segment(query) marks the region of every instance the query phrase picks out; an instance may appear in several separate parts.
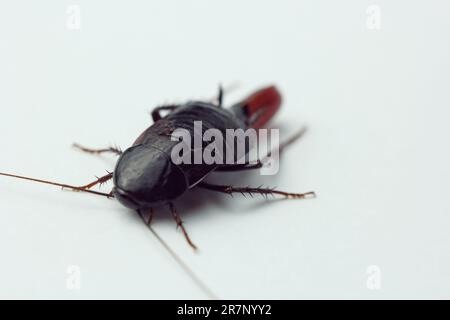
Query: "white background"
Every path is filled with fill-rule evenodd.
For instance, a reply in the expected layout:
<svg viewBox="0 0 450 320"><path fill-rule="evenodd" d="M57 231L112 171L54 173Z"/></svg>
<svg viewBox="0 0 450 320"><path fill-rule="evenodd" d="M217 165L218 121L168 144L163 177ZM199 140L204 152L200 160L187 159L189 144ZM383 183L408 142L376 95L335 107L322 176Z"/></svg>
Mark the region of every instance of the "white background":
<svg viewBox="0 0 450 320"><path fill-rule="evenodd" d="M229 105L260 86L275 83L283 93L284 103L272 126L281 128L281 137L287 137L305 123L309 128L308 134L284 154L279 175L265 178L254 172L214 176L211 180L243 185L267 185L298 192L316 190L317 200L268 202L201 191L190 192L176 204L191 236L201 250L196 254L190 249L164 207L154 221L154 228L220 298L450 298L450 270L449 137L450 25L448 1L374 1L121 1L68 1L10 1L0 4L0 170L82 185L114 168L114 157L94 157L70 149L73 141L98 148L115 143L125 148L152 122L148 113L156 104L214 97L219 82L227 85L238 82L241 87L224 98ZM136 216L113 200L0 177L0 298L206 298L165 251ZM368 6L377 4L381 11L381 30L370 30L366 24ZM69 265L78 265L81 271L81 290L69 290L66 286ZM81 30L67 28L67 7L76 4L81 9ZM366 272L374 264L380 271L381 288L374 290L366 285L373 275Z"/></svg>

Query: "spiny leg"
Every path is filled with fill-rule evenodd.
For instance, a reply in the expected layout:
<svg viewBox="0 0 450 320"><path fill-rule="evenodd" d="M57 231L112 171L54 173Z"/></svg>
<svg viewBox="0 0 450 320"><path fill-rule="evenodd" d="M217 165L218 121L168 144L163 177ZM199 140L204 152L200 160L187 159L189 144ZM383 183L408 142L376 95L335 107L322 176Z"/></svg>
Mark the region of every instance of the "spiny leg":
<svg viewBox="0 0 450 320"><path fill-rule="evenodd" d="M122 153L122 151L117 147L111 147L100 149L94 149L85 147L80 145L80 144L75 143L74 142L73 147L87 153L93 154L112 153L116 154L117 155L121 155Z"/></svg>
<svg viewBox="0 0 450 320"><path fill-rule="evenodd" d="M263 160L257 160L255 164L250 164L246 163L242 164L237 164L225 165L216 169L216 171L228 172L233 171L237 171L254 169L258 169L262 167L263 167L264 160L267 159L272 153L272 151L269 151L263 159ZM307 129L306 127L302 127L300 130L287 140L280 144L278 150L279 148L279 153L280 155L284 149L285 151L285 148L293 143L303 136Z"/></svg>
<svg viewBox="0 0 450 320"><path fill-rule="evenodd" d="M169 207L171 212L174 219L177 224L177 227L180 227L189 245L195 250L197 249L197 248L190 239L187 232L184 227L183 224L183 222L177 212L173 204L171 203L169 203Z"/></svg>
<svg viewBox="0 0 450 320"><path fill-rule="evenodd" d="M156 122L162 119L164 117L161 115L161 111L172 111L178 107L178 105L165 105L163 106L159 106L152 110L151 115L154 122Z"/></svg>
<svg viewBox="0 0 450 320"><path fill-rule="evenodd" d="M220 108L223 107L223 98L224 90L222 86L223 85L219 85L217 101Z"/></svg>
<svg viewBox="0 0 450 320"><path fill-rule="evenodd" d="M79 189L86 190L90 189L96 185L99 184L101 185L105 183L113 178L113 172L108 172L108 174L104 176L100 177L96 177L98 178L94 181L90 183L83 186L80 186Z"/></svg>
<svg viewBox="0 0 450 320"><path fill-rule="evenodd" d="M258 194L262 195L266 197L270 195L274 196L275 194L283 196L286 198L295 199L313 198L317 195L312 191L304 193L292 193L278 190L270 188L254 187L237 187L225 185L218 185L210 184L205 182L201 182L196 186L206 189L214 191L226 193L231 195L234 193L240 193L243 195L248 194L253 197L254 194Z"/></svg>
<svg viewBox="0 0 450 320"><path fill-rule="evenodd" d="M307 130L307 127L302 127L291 137L279 145L279 154L281 154L283 150L290 145L295 142L305 134ZM270 156L271 154L271 150L266 156L266 158Z"/></svg>
<svg viewBox="0 0 450 320"><path fill-rule="evenodd" d="M216 95L207 100L207 101L212 103L217 102L218 102L218 106L222 106L223 97L227 94L228 94L236 90L240 87L240 84L237 82L233 82L229 84L225 86L224 86L221 84L219 84L219 90L218 95Z"/></svg>
<svg viewBox="0 0 450 320"><path fill-rule="evenodd" d="M153 208L150 208L148 211L148 220L146 222L147 225L150 225L153 219L154 212Z"/></svg>

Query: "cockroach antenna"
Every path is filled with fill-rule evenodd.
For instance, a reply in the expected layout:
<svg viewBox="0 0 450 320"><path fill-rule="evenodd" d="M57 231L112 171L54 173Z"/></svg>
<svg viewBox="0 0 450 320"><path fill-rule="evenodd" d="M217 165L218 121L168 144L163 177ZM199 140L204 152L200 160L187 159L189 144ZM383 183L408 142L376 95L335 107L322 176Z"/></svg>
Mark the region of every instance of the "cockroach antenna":
<svg viewBox="0 0 450 320"><path fill-rule="evenodd" d="M139 211L138 212L145 224L158 241L166 250L191 279L210 299L217 300L218 298L206 284L195 274L192 270L175 252L162 238L152 227L145 219L144 215Z"/></svg>
<svg viewBox="0 0 450 320"><path fill-rule="evenodd" d="M145 219L140 210L138 210L139 215L144 221L150 231L158 241L173 258L188 276L204 293L207 296L211 299L218 299L215 295L208 287L189 267L175 252L159 235L151 226ZM112 193L105 193L97 191L90 190L86 188L62 183L23 176L19 175L0 172L0 176L4 176L14 178L61 187L63 189L68 189L74 191L84 192L110 198L114 197Z"/></svg>
<svg viewBox="0 0 450 320"><path fill-rule="evenodd" d="M3 176L15 178L25 180L41 183L51 185L58 186L62 188L63 189L68 189L73 191L77 191L89 193L107 197L108 198L114 198L113 194L109 193L105 193L97 191L90 190L79 186L75 186L46 180L38 179L24 176L6 173L0 172L0 175Z"/></svg>

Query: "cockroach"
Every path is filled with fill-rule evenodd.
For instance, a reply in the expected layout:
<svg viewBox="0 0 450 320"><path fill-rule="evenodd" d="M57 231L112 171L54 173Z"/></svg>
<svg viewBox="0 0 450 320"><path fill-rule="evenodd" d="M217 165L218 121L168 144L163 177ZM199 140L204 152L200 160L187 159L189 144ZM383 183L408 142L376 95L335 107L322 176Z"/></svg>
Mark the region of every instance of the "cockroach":
<svg viewBox="0 0 450 320"><path fill-rule="evenodd" d="M82 151L93 154L112 153L119 156L114 170L90 183L82 186L77 186L5 173L0 173L0 175L33 181L58 186L76 191L81 191L118 199L121 204L138 212L147 224L150 224L153 213L153 208L165 205L169 207L173 218L191 247L196 249L187 232L173 202L188 190L194 188L201 188L229 194L238 193L246 194L279 195L284 197L301 199L315 196L315 192L294 193L268 188L239 187L227 185L215 185L203 181L209 174L215 171L232 171L256 169L263 167L263 163L259 160L254 163L224 164L174 164L170 156L172 150L177 142L170 137L175 128L183 128L193 133L194 128L193 121L202 121L204 127L217 129L224 134L227 129L246 129L251 128L258 129L264 126L278 110L281 104L281 96L276 86L270 86L257 91L238 103L227 109L222 106L223 91L220 87L217 102L191 101L183 104L165 105L157 107L150 113L154 123L143 132L129 148L123 151L116 147L112 147L101 149L90 149L74 143L74 146ZM105 183L112 179L114 187L111 192L107 193L91 190L92 187ZM293 137L278 147L280 151L287 145L299 138L304 133L303 129ZM150 218L146 220L143 213L150 213ZM163 112L169 113L163 116Z"/></svg>

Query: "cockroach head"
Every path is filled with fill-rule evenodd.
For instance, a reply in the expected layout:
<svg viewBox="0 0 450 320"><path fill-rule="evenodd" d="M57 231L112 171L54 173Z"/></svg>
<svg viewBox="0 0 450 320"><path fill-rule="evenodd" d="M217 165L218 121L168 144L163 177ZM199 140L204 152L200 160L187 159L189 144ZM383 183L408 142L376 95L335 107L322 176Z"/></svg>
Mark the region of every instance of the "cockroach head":
<svg viewBox="0 0 450 320"><path fill-rule="evenodd" d="M137 210L146 209L167 203L181 196L188 188L187 180L181 169L174 164L166 153L154 147L141 144L132 147L128 149L122 154L117 163L114 172L114 187L113 192L115 197L126 207Z"/></svg>

